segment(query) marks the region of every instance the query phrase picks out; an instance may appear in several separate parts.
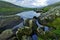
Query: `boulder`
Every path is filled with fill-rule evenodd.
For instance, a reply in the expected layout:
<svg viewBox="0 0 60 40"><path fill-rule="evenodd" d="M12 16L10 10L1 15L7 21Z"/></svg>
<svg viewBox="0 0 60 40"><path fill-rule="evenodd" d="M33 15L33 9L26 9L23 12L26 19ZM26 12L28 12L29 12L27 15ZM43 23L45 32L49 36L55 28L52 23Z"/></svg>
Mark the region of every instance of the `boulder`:
<svg viewBox="0 0 60 40"><path fill-rule="evenodd" d="M4 31L0 34L0 40L6 40L13 35L12 30L10 29L8 29Z"/></svg>
<svg viewBox="0 0 60 40"><path fill-rule="evenodd" d="M18 40L20 40L23 39L24 37L26 38L27 37L27 40L29 36L32 33L32 29L29 27L26 26L23 28L18 29L18 31L16 32ZM28 36L28 37L27 36Z"/></svg>

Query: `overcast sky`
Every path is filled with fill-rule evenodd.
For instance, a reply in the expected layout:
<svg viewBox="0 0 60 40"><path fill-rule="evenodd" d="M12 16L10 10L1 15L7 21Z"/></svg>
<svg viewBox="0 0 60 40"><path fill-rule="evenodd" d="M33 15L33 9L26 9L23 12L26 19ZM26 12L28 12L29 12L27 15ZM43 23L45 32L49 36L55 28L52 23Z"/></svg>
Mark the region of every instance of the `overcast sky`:
<svg viewBox="0 0 60 40"><path fill-rule="evenodd" d="M58 2L60 1L60 0L5 0L3 1L7 1L20 6L27 7L41 7L46 6L53 3Z"/></svg>

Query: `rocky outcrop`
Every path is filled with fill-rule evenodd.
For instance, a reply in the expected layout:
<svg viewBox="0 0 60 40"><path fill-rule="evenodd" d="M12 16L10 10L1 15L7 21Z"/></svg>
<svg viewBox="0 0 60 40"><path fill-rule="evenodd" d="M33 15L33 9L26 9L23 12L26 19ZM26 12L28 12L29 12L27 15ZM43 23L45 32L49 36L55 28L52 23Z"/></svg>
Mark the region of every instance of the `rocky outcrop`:
<svg viewBox="0 0 60 40"><path fill-rule="evenodd" d="M8 29L4 31L0 34L0 40L6 40L11 36L13 35L12 30L10 29Z"/></svg>
<svg viewBox="0 0 60 40"><path fill-rule="evenodd" d="M32 29L30 27L26 26L22 27L24 28L19 28L17 32L16 32L18 40L31 40L28 38L30 38L29 34L30 36L32 32Z"/></svg>
<svg viewBox="0 0 60 40"><path fill-rule="evenodd" d="M58 6L56 7L52 9L51 9L45 13L41 13L43 14L38 17L42 24L44 24L42 23L47 24L48 22L52 22L56 17L60 17L60 6ZM45 22L46 23L44 23L44 22Z"/></svg>
<svg viewBox="0 0 60 40"><path fill-rule="evenodd" d="M10 17L0 17L0 33L5 30L8 29L10 29L17 25L23 21L23 19L18 16L14 16Z"/></svg>

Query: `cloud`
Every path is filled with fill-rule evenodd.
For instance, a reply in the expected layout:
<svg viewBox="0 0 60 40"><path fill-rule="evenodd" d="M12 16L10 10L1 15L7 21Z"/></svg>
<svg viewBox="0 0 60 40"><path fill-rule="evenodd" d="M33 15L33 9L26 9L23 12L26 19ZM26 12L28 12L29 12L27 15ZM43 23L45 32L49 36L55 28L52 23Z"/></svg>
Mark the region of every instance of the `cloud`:
<svg viewBox="0 0 60 40"><path fill-rule="evenodd" d="M50 4L57 2L59 2L60 0L47 0L47 3Z"/></svg>
<svg viewBox="0 0 60 40"><path fill-rule="evenodd" d="M57 0L5 0L3 1L7 1L20 6L27 7L40 7L47 6L49 4L60 1L60 0L55 1Z"/></svg>
<svg viewBox="0 0 60 40"><path fill-rule="evenodd" d="M31 7L35 7L46 6L47 5L46 0L42 1L43 0L32 0L34 1L30 0L23 0L25 1L16 2L18 5L23 6Z"/></svg>
<svg viewBox="0 0 60 40"><path fill-rule="evenodd" d="M47 0L35 0L34 4L33 2L32 5L37 6L44 6L48 5L47 2Z"/></svg>
<svg viewBox="0 0 60 40"><path fill-rule="evenodd" d="M46 1L48 0L5 0L3 1L7 1L17 5L29 7L35 7L46 6L47 5Z"/></svg>

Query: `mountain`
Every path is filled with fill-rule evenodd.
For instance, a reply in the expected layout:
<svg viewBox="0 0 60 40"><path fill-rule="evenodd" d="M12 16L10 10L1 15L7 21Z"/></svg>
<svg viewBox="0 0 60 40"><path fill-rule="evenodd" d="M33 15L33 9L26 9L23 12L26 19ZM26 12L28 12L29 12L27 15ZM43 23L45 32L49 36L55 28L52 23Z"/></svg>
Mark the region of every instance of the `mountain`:
<svg viewBox="0 0 60 40"><path fill-rule="evenodd" d="M60 38L60 2L57 3L53 4L45 7L41 9L42 11L42 13L40 17L39 18L40 23L43 25L50 27L51 27L55 30L52 30L52 33L59 35ZM43 12L44 12L44 13L43 14Z"/></svg>
<svg viewBox="0 0 60 40"><path fill-rule="evenodd" d="M38 7L39 12L40 11L42 10L42 13L44 13L55 7L60 6L60 2L59 2L52 4L39 9Z"/></svg>
<svg viewBox="0 0 60 40"><path fill-rule="evenodd" d="M50 32L48 33L48 35L45 36L48 37L51 36L53 38L53 35L59 36L57 37L58 38L58 40L60 40L59 38L60 38L60 2L45 7L40 9L39 9L40 12L42 10L42 14L40 15L39 20L41 24L45 26L48 26L49 28L51 28ZM50 32L53 33L52 36L50 35ZM49 36L48 35L49 35ZM54 37L55 37L55 36ZM59 38L58 37L59 37Z"/></svg>
<svg viewBox="0 0 60 40"><path fill-rule="evenodd" d="M32 10L32 8L26 8L15 5L8 2L2 1L0 1L0 15L11 15L24 11Z"/></svg>

